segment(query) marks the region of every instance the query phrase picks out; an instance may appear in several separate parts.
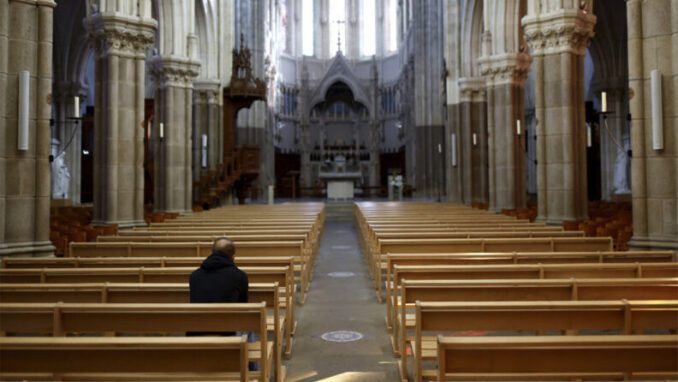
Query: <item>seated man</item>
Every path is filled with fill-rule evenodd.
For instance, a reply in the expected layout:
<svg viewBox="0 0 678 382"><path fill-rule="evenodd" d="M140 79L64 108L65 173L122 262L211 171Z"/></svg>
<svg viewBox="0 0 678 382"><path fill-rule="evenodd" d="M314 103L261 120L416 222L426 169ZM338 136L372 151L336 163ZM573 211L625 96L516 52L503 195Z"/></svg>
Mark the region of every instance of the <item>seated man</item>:
<svg viewBox="0 0 678 382"><path fill-rule="evenodd" d="M200 267L191 273L189 281L191 303L248 303L248 278L246 273L237 268L234 262L235 247L232 241L226 237L219 237L214 242L211 255L204 260ZM203 333L193 332L186 335L235 335L235 333Z"/></svg>

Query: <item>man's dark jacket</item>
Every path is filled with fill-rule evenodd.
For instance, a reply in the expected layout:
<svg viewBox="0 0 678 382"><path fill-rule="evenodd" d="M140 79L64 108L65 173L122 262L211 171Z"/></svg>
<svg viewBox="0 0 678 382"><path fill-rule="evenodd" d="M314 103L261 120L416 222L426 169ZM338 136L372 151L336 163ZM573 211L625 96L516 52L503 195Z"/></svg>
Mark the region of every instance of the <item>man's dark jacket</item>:
<svg viewBox="0 0 678 382"><path fill-rule="evenodd" d="M219 253L212 253L209 257L204 260L200 267L193 272L189 278L190 294L190 303L244 303L248 302L248 278L246 273L237 268L231 258ZM236 334L233 332L209 333L207 332L188 332L187 336L202 336L209 335L232 336Z"/></svg>
<svg viewBox="0 0 678 382"><path fill-rule="evenodd" d="M237 268L232 259L225 255L215 252L205 259L199 268L192 273L189 280L190 290L190 303L244 303L248 302L248 278L246 273Z"/></svg>

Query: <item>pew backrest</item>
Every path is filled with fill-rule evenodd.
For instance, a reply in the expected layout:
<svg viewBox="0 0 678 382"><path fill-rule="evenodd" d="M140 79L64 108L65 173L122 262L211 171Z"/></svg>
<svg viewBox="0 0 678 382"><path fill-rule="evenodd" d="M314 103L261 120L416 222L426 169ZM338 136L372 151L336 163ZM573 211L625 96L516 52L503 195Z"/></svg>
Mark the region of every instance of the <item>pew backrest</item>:
<svg viewBox="0 0 678 382"><path fill-rule="evenodd" d="M46 337L28 338L10 337L0 338L0 372L3 378L13 375L36 373L180 373L232 373L241 382L248 382L248 347L246 335L239 337L196 337L192 338L172 337L78 337L58 338ZM136 378L144 378L140 374Z"/></svg>
<svg viewBox="0 0 678 382"><path fill-rule="evenodd" d="M600 336L472 337L438 337L438 381L444 381L460 379L476 380L485 378L507 380L521 380L532 379L551 380L557 377L561 380L582 378L589 379L593 376L598 380L625 379L632 376L645 373L652 374L656 378L662 375L674 378L678 369L678 335L660 335L658 336Z"/></svg>

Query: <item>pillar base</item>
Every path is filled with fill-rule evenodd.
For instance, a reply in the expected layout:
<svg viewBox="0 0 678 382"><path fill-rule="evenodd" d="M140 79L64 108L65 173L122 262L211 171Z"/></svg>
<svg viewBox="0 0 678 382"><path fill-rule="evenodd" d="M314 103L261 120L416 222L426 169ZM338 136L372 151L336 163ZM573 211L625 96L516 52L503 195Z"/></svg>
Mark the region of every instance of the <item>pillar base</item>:
<svg viewBox="0 0 678 382"><path fill-rule="evenodd" d="M629 247L635 249L647 249L678 250L678 239L670 240L672 239L656 239L645 237L638 237L634 236L629 243Z"/></svg>
<svg viewBox="0 0 678 382"><path fill-rule="evenodd" d="M548 226L562 226L563 222L567 220L577 220L575 219L560 218L556 219L539 216L535 219L535 223L542 223Z"/></svg>
<svg viewBox="0 0 678 382"><path fill-rule="evenodd" d="M172 210L170 209L168 210L155 210L154 212L172 213L176 213L182 216L186 216L194 214L192 210L184 210L176 209Z"/></svg>
<svg viewBox="0 0 678 382"><path fill-rule="evenodd" d="M31 257L45 257L54 255L55 249L51 241L44 241L40 242L7 243L0 244L0 257L10 256Z"/></svg>
<svg viewBox="0 0 678 382"><path fill-rule="evenodd" d="M137 227L144 226L148 226L144 220L131 220L109 221L103 221L93 220L92 223L93 226L103 226L108 225L117 224L119 229Z"/></svg>

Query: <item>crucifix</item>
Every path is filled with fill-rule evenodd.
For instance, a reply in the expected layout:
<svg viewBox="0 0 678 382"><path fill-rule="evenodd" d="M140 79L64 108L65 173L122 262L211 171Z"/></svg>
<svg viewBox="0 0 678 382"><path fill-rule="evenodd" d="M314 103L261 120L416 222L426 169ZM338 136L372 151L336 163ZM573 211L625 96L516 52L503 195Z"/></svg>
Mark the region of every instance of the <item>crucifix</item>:
<svg viewBox="0 0 678 382"><path fill-rule="evenodd" d="M334 22L338 25L337 32L337 44L338 48L337 53L341 52L341 25L347 23L343 20L338 20Z"/></svg>

